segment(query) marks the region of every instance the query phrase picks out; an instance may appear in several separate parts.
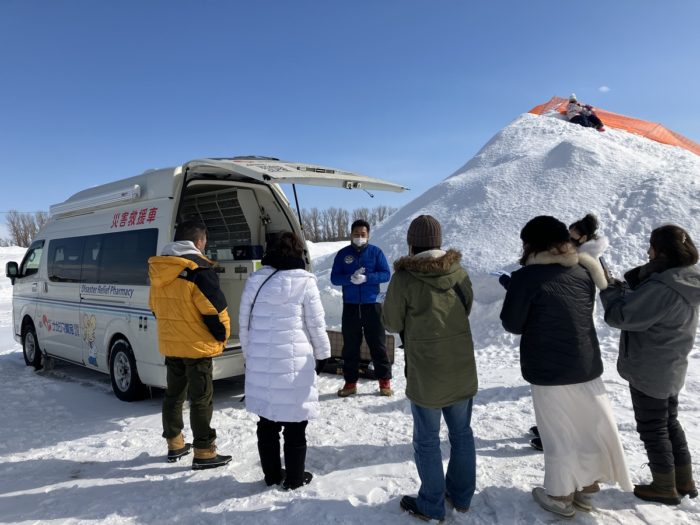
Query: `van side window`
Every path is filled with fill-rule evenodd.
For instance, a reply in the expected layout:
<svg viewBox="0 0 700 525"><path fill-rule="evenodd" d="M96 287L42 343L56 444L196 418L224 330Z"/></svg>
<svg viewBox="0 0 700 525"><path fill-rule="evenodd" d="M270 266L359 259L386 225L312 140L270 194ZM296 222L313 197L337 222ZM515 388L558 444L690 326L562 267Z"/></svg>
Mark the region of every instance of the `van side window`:
<svg viewBox="0 0 700 525"><path fill-rule="evenodd" d="M93 235L85 238L82 260L82 265L81 282L85 282L96 283L98 280L99 258L102 241L104 235Z"/></svg>
<svg viewBox="0 0 700 525"><path fill-rule="evenodd" d="M56 239L49 242L48 272L49 280L57 282L80 282L82 261L82 254L84 241L84 237L77 237L76 238Z"/></svg>
<svg viewBox="0 0 700 525"><path fill-rule="evenodd" d="M51 240L49 244L48 265L49 280L57 282L82 282L115 284L148 285L148 258L156 254L158 229L145 229L141 230ZM39 250L36 266L41 254Z"/></svg>
<svg viewBox="0 0 700 525"><path fill-rule="evenodd" d="M99 269L97 282L102 283L139 285L148 285L148 258L156 254L158 229L147 229L107 234L103 235L101 245L98 249L99 253Z"/></svg>
<svg viewBox="0 0 700 525"><path fill-rule="evenodd" d="M44 240L32 242L21 263L19 271L19 276L24 277L35 274L38 272L42 254L43 252Z"/></svg>

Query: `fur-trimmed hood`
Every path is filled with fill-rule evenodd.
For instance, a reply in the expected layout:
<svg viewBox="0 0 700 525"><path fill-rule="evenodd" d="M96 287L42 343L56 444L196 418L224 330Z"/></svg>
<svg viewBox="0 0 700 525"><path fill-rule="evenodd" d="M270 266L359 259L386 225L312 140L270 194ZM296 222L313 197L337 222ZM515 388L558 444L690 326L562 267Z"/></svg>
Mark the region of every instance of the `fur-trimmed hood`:
<svg viewBox="0 0 700 525"><path fill-rule="evenodd" d="M456 282L461 278L458 272L461 268L461 253L455 249L450 249L444 252L441 250L433 250L413 256L405 256L400 258L394 262L394 272L406 271L418 279L423 281L436 288L445 289L452 288Z"/></svg>
<svg viewBox="0 0 700 525"><path fill-rule="evenodd" d="M406 270L411 272L434 273L448 273L453 264L459 264L461 260L461 253L455 250L451 249L444 252L442 256L434 257L424 256L423 253L427 254L430 252L424 252L421 254L410 256L405 256L400 258L394 262L394 271ZM439 250L432 250L435 252Z"/></svg>
<svg viewBox="0 0 700 525"><path fill-rule="evenodd" d="M599 235L596 239L592 239L582 244L578 247L578 252L587 254L594 258L597 258L601 256L609 246L609 242L607 238L603 235Z"/></svg>
<svg viewBox="0 0 700 525"><path fill-rule="evenodd" d="M583 252L578 252L572 245L565 252L561 253L554 249L544 252L540 252L530 255L527 260L525 265L536 265L559 264L565 267L573 267L579 264L588 270L596 286L600 290L605 290L608 285L607 279L599 261L587 253Z"/></svg>

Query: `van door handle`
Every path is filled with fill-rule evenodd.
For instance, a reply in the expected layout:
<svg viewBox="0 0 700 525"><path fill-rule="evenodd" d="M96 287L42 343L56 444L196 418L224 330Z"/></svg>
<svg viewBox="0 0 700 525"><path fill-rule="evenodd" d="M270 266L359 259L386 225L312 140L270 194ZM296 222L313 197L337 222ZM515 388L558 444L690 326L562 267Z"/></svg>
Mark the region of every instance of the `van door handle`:
<svg viewBox="0 0 700 525"><path fill-rule="evenodd" d="M33 284L32 282L32 292L36 292L38 289L38 283L34 282Z"/></svg>

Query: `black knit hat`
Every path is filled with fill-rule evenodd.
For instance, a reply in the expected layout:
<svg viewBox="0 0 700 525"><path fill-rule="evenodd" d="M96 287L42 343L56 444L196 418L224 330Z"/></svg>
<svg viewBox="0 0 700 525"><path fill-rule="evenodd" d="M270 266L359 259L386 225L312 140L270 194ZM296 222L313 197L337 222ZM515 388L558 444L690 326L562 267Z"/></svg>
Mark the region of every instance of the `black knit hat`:
<svg viewBox="0 0 700 525"><path fill-rule="evenodd" d="M439 248L442 244L441 225L436 219L429 215L420 215L413 220L408 228L407 237L408 245L416 247L435 248Z"/></svg>
<svg viewBox="0 0 700 525"><path fill-rule="evenodd" d="M522 229L520 235L521 240L526 244L528 244L533 252L541 252L569 241L569 231L565 224L551 216L537 216L529 221Z"/></svg>

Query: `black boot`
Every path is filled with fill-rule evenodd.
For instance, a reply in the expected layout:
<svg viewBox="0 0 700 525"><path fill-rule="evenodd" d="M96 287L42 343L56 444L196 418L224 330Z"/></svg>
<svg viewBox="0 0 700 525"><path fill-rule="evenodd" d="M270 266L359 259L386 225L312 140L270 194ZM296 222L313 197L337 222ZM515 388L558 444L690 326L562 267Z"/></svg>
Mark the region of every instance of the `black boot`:
<svg viewBox="0 0 700 525"><path fill-rule="evenodd" d="M304 471L306 451L306 445L292 446L285 444L284 448L284 452L286 472L286 479L284 480L283 487L288 490L297 488L310 483L313 477L311 473Z"/></svg>
<svg viewBox="0 0 700 525"><path fill-rule="evenodd" d="M275 442L263 443L258 442L258 448L260 460L265 482L267 486L278 485L284 480L284 469L281 468L280 451L279 441Z"/></svg>

